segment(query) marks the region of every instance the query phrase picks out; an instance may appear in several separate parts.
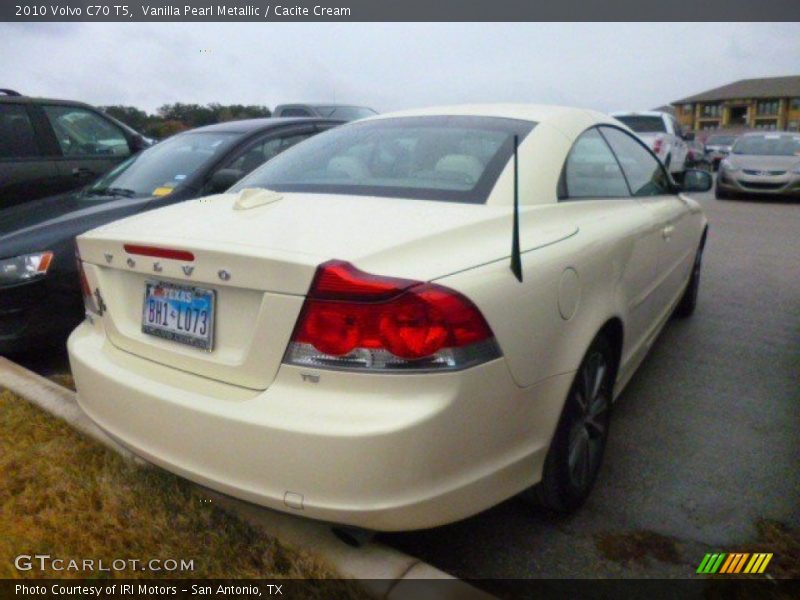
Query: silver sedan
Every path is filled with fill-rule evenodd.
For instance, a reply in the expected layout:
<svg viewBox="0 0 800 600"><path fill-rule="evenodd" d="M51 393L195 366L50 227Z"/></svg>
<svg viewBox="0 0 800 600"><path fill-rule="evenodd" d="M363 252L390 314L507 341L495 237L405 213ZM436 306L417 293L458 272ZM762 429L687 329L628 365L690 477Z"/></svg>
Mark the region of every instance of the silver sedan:
<svg viewBox="0 0 800 600"><path fill-rule="evenodd" d="M730 198L738 194L754 194L791 195L800 197L800 133L781 132L748 133L739 138L733 147L731 154L721 161L715 194L718 199Z"/></svg>

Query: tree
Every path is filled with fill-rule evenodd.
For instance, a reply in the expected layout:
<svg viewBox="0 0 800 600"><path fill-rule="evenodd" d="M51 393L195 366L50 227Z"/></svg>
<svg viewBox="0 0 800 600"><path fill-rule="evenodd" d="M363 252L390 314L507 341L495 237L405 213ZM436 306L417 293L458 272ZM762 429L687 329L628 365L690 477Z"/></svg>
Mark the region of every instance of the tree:
<svg viewBox="0 0 800 600"><path fill-rule="evenodd" d="M106 113L142 133L150 137L161 139L187 129L233 120L271 117L271 110L265 106L253 105L222 105L218 103L213 103L206 105L183 103L164 104L156 110L156 114L149 114L135 107L118 105L102 107Z"/></svg>
<svg viewBox="0 0 800 600"><path fill-rule="evenodd" d="M146 112L137 108L131 106L115 105L110 106L104 106L100 107L105 113L135 129L141 131L145 128L148 123L148 116Z"/></svg>

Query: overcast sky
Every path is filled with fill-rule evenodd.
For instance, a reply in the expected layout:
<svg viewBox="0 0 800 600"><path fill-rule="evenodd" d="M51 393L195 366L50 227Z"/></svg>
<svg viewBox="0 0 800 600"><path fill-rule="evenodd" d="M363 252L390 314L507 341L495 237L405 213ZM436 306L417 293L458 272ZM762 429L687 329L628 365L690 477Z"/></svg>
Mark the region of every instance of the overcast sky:
<svg viewBox="0 0 800 600"><path fill-rule="evenodd" d="M259 23L221 24L113 23L17 24L0 23L0 85L31 95L82 100L96 105L127 104L150 111L171 102L275 105L290 101L341 102L367 105L383 111L416 106L472 102L530 102L590 107L604 111L651 108L741 78L800 74L800 24L625 23L499 24L365 24Z"/></svg>

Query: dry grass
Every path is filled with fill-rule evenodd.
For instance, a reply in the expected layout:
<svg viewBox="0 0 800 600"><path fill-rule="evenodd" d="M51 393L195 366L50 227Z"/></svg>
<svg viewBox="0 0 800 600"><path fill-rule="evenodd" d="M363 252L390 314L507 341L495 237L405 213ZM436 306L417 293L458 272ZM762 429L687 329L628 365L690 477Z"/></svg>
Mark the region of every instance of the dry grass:
<svg viewBox="0 0 800 600"><path fill-rule="evenodd" d="M0 509L0 578L88 576L80 571L42 572L35 570L20 572L13 567L13 558L20 554L49 554L54 557L103 559L108 565L113 559L193 558L195 571L174 575L201 578L335 578L339 575L319 558L288 547L210 504L198 487L162 471L134 466L113 452L73 431L67 424L35 408L7 390L0 390ZM324 596L347 598L364 596L354 582L343 582L337 587L326 587ZM146 572L130 570L112 573L114 577L148 577Z"/></svg>
<svg viewBox="0 0 800 600"><path fill-rule="evenodd" d="M680 557L675 542L672 538L650 531L633 531L624 533L607 533L597 536L596 544L599 551L606 559L618 562L634 562L647 565L649 557L665 563L680 564Z"/></svg>
<svg viewBox="0 0 800 600"><path fill-rule="evenodd" d="M755 544L747 545L747 552L775 553L768 567L767 572L776 579L800 579L800 530L779 522L770 520L761 520L756 525L758 532L758 538Z"/></svg>

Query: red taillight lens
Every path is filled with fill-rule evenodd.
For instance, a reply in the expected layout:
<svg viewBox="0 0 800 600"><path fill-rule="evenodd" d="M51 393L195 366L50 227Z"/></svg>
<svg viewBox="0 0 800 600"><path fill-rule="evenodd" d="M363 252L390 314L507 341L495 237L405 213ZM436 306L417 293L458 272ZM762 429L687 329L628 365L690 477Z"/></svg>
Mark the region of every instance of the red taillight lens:
<svg viewBox="0 0 800 600"><path fill-rule="evenodd" d="M662 149L663 141L661 138L656 138L653 145L653 150L655 154L659 154L660 153Z"/></svg>
<svg viewBox="0 0 800 600"><path fill-rule="evenodd" d="M342 261L329 261L318 268L309 293L309 298L320 300L345 300L351 302L376 302L394 297L410 287L419 283L411 280L372 275L359 270L349 263Z"/></svg>
<svg viewBox="0 0 800 600"><path fill-rule="evenodd" d="M479 310L463 295L439 285L374 275L362 272L348 263L332 261L319 267L300 316L285 361L310 366L345 366L377 369L398 368L462 368L500 355L492 332Z"/></svg>

